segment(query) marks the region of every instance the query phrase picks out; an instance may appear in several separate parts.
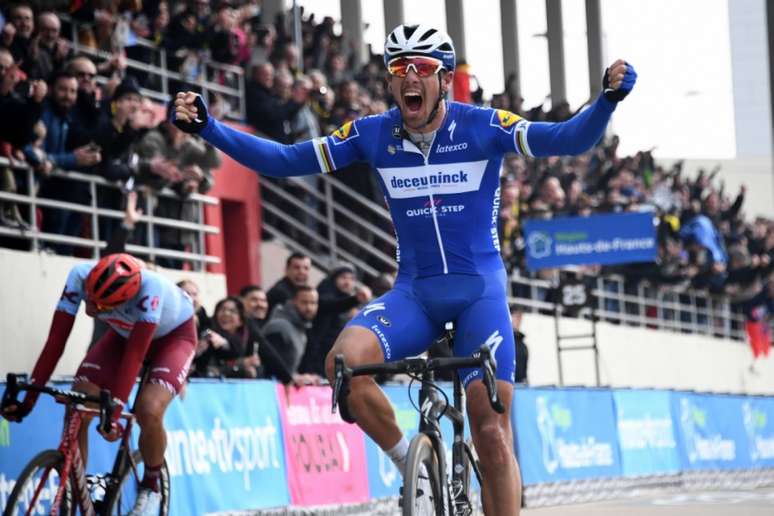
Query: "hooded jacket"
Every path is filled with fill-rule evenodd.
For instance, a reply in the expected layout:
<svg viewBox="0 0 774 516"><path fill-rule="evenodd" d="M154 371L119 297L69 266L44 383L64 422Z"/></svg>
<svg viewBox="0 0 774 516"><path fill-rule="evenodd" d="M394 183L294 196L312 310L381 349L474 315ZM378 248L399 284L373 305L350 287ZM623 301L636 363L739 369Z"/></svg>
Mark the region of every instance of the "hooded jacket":
<svg viewBox="0 0 774 516"><path fill-rule="evenodd" d="M291 373L296 373L307 344L307 331L311 326L311 322L303 319L291 300L283 305L277 306L268 322L264 325L263 332L264 336L273 346L282 358Z"/></svg>

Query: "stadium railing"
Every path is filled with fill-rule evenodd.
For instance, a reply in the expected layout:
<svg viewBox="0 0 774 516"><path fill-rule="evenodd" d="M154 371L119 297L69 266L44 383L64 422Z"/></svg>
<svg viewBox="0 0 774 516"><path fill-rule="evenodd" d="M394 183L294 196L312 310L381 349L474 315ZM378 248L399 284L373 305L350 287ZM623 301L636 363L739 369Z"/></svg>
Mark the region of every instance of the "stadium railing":
<svg viewBox="0 0 774 516"><path fill-rule="evenodd" d="M199 87L207 101L211 101L211 93L220 93L231 109L224 116L236 120L244 120L246 115L244 72L241 67L217 62L207 59L201 60L202 69L194 79L183 74L168 69L168 55L166 49L147 39L136 37L132 46L140 46L149 50L152 56L151 61L156 64L147 63L126 58L127 68L131 74L131 70L158 77L159 88L141 88L142 94L163 104L171 99L170 81L176 81L182 84L191 84ZM78 40L79 23L65 14L57 14L62 20L70 22L71 31L70 42L74 51L101 62L112 58L110 53L80 44ZM227 76L226 85L209 79L217 75ZM107 82L103 76L97 79L102 83Z"/></svg>
<svg viewBox="0 0 774 516"><path fill-rule="evenodd" d="M99 218L122 220L125 212L98 207L98 186L113 189L121 189L120 185L97 176L75 172L53 171L52 176L89 185L91 200L89 204L81 204L45 198L37 196L34 172L28 165L0 158L0 167L9 167L24 174L27 194L0 191L0 202L15 202L22 213L26 212L30 227L10 227L0 225L0 236L29 240L34 251L45 249L47 243L57 243L92 249L92 256L96 258L107 243L99 233ZM220 201L214 197L193 193L184 200L196 204L197 221L191 222L157 216L154 212L160 198L169 198L181 201L179 195L169 189L159 190L144 189L146 202L138 226L145 225L144 245L128 244L126 248L128 252L148 256L152 262L159 257L190 262L195 270L205 270L207 264L220 264L220 258L206 254L205 239L206 234L219 234L219 227L204 224L204 204L217 205ZM37 226L37 208L62 209L81 213L90 217L90 237L78 237L42 232ZM195 248L190 251L162 248L156 242L156 228L172 228L195 233Z"/></svg>

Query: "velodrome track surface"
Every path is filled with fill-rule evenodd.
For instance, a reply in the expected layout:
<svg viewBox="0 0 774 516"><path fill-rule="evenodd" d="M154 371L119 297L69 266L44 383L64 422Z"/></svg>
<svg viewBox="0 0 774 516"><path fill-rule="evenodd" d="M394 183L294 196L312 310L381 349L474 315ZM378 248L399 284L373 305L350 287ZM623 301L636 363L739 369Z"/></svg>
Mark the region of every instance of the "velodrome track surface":
<svg viewBox="0 0 774 516"><path fill-rule="evenodd" d="M522 516L614 516L774 516L774 488L750 490L703 490L680 493L673 492L661 494L650 494L646 496L623 500L574 505L568 505L522 510Z"/></svg>

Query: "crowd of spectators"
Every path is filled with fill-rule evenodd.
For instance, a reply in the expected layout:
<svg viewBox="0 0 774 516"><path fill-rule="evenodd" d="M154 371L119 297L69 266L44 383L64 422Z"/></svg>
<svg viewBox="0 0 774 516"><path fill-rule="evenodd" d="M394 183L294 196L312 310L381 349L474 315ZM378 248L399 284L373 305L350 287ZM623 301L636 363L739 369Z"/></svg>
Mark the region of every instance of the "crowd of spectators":
<svg viewBox="0 0 774 516"><path fill-rule="evenodd" d="M229 296L218 301L211 318L201 305L198 286L191 280L183 280L177 285L186 290L196 304L196 318L199 335L199 343L190 374L195 377L238 378L273 378L287 384L301 384L318 383L325 377L325 358L340 331L357 310L372 298L371 290L357 281L356 272L352 265L343 262L315 287L310 285L311 257L300 253L292 253L287 260L285 275L267 291L255 284L242 287L238 296Z"/></svg>
<svg viewBox="0 0 774 516"><path fill-rule="evenodd" d="M166 199L157 208L163 215L186 220L195 215L185 197L192 192L205 192L212 184L211 170L219 164L216 152L200 139L183 134L166 121L158 124L140 88L159 89L159 76L126 67L127 58L159 65L157 52L136 43L138 35L167 50L167 66L182 77L169 90L194 87L201 77L230 86L235 76L226 70L202 65L212 61L244 69L246 122L260 134L285 144L326 134L350 120L385 111L393 102L385 86L381 56L371 51L363 66L356 66L356 54L348 39L339 34L334 19L301 12L301 43L294 42L291 12L279 12L273 21L262 15L260 0L193 0L177 2L124 0L83 2L66 17L19 2L3 10L0 20L0 140L3 157L27 161L35 170L40 196L82 204L89 201L90 191L51 174L56 169L74 170L133 185L174 186L180 199ZM613 268L585 268L592 276L604 272L620 272L631 286L645 279L651 284L693 288L727 294L743 305L766 291L774 260L774 225L767 219L747 220L744 215L744 187L738 192L727 192L714 169L689 178L679 163L669 169L658 165L649 150L621 157L615 135L582 156L537 160L511 155L503 163L499 230L503 256L510 272L526 276L522 222L527 218L646 210L659 219L657 263ZM489 104L536 121L562 121L573 115L569 104L525 106L516 91L516 77L506 79L504 91L493 94ZM79 212L46 208L39 214L43 231L81 236L91 229ZM383 202L373 174L364 173L363 164L354 164L334 176L367 198ZM483 104L484 96L467 63L459 64L453 96L460 100ZM154 240L163 247L190 249L197 243L183 231L155 229ZM24 218L14 203L0 203L0 224L25 227L38 223ZM79 44L106 52L111 57L96 60L75 54L64 34L70 34L74 22ZM124 195L116 189L98 189L98 206L120 210ZM9 170L2 170L1 188L26 193L27 182ZM305 190L280 180L276 181L307 205L325 209ZM118 222L107 218L99 221L99 238L108 239ZM293 300L299 281L288 287L277 303L269 292L269 305ZM229 113L229 103L210 97L212 111L221 116ZM69 245L50 243L51 250L65 255L75 252ZM285 202L264 189L265 200L281 208ZM300 314L288 315L288 327L306 323ZM326 228L310 218L303 225L324 234ZM349 220L334 221L367 240ZM312 190L320 188L317 176L302 178ZM149 238L139 226L134 237L144 242ZM266 223L282 224L266 212ZM163 265L182 266L179 262L169 261ZM388 256L395 249L380 248ZM325 304L320 290L320 312Z"/></svg>
<svg viewBox="0 0 774 516"><path fill-rule="evenodd" d="M103 187L96 188L96 205L101 208L120 210L124 209L126 192L138 188L154 192L169 187L178 195L172 197L159 197L154 208L154 215L194 222L198 214L187 198L193 192L205 193L212 185L212 170L219 165L219 157L214 148L199 138L181 132L164 119L164 108L143 95L143 81L149 78L126 66L133 30L127 24L137 26L143 13L139 8L141 2L84 2L66 17L31 3L15 3L0 9L0 155L11 165L2 167L0 189L28 195L32 187L41 198L83 205L91 204L93 193L89 183L69 180L60 173L73 171L96 176L121 185L122 189ZM55 235L92 237L93 227L81 211L46 207L31 215L14 202L0 202L0 224L24 230L34 227ZM132 242L146 245L151 240L159 247L181 251L197 251L198 240L188 231L156 225L151 235L143 223L134 233ZM97 57L92 53L76 54L65 34L70 34L72 20L77 20L78 43L86 48L108 52L107 57ZM99 217L97 228L99 239L107 241L119 225L119 218ZM42 249L65 255L78 255L81 251L69 244L47 241ZM30 244L27 239L3 238L2 245L28 249ZM34 183L30 184L23 168L15 165L26 162L34 171ZM183 267L182 262L161 258L157 262L168 267ZM155 6L166 10L163 1Z"/></svg>

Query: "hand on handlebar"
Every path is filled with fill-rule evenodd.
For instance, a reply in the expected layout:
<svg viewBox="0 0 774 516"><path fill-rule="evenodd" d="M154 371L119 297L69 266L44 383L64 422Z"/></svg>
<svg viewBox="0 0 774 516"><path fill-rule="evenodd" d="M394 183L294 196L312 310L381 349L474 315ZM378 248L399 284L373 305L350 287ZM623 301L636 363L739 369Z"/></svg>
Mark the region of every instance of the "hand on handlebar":
<svg viewBox="0 0 774 516"><path fill-rule="evenodd" d="M20 422L32 411L32 407L24 403L19 404L11 404L6 407L3 407L2 411L0 414L4 418L12 422Z"/></svg>
<svg viewBox="0 0 774 516"><path fill-rule="evenodd" d="M102 435L104 439L110 442L114 442L122 437L124 429L122 425L117 421L111 420L110 423L110 427L109 431L105 432L101 425L98 426L98 432Z"/></svg>

